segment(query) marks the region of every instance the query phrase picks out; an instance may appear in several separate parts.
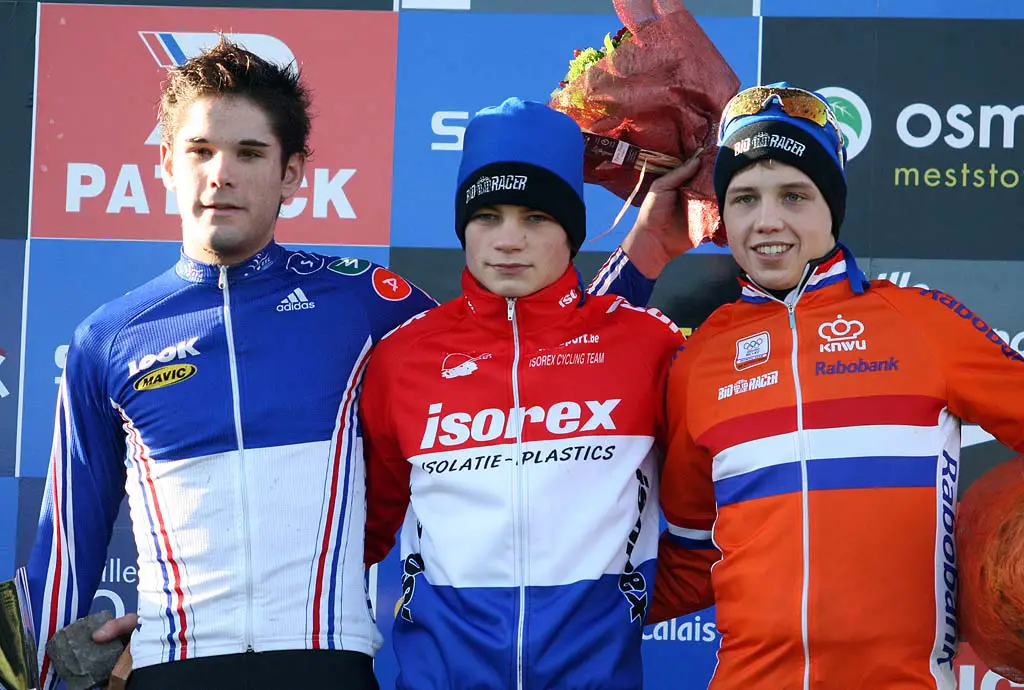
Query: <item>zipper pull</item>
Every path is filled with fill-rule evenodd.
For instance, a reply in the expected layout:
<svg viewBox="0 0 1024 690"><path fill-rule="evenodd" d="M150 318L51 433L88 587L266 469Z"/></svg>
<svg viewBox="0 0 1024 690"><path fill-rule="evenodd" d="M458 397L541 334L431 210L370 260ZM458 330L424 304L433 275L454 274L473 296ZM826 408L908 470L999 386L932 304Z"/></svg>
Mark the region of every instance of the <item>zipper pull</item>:
<svg viewBox="0 0 1024 690"><path fill-rule="evenodd" d="M510 322L513 320L514 314L515 298L506 298L508 306L508 319Z"/></svg>
<svg viewBox="0 0 1024 690"><path fill-rule="evenodd" d="M219 289L223 290L225 285L227 281L227 267L222 265L219 269L218 286Z"/></svg>
<svg viewBox="0 0 1024 690"><path fill-rule="evenodd" d="M787 308L788 308L789 320L791 330L796 330L795 317L795 305L788 305Z"/></svg>

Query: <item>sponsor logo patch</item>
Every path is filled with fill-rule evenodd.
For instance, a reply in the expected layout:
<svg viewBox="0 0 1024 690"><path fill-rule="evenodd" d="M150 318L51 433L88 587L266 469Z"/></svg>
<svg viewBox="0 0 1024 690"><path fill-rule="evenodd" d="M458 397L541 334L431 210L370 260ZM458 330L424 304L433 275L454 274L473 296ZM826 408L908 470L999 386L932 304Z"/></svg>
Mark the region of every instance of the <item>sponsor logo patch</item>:
<svg viewBox="0 0 1024 690"><path fill-rule="evenodd" d="M942 654L936 661L953 669L953 660L956 655L959 638L959 628L957 614L957 601L958 571L956 557L955 522L958 488L958 460L944 450L941 472L942 553L943 557L942 573L944 610L944 630Z"/></svg>
<svg viewBox="0 0 1024 690"><path fill-rule="evenodd" d="M735 382L719 388L718 395L718 400L722 400L736 395L778 384L778 371L776 370L761 375L748 378L741 379Z"/></svg>
<svg viewBox="0 0 1024 690"><path fill-rule="evenodd" d="M1009 359L1024 362L1024 355L1018 352L993 328L979 316L951 295L934 289L921 289L920 294L938 302L966 321L970 322L971 326L992 343L1000 347L1003 354Z"/></svg>
<svg viewBox="0 0 1024 690"><path fill-rule="evenodd" d="M577 336L560 344L558 347L565 347L578 344L596 344L600 342L600 335L598 334L589 333Z"/></svg>
<svg viewBox="0 0 1024 690"><path fill-rule="evenodd" d="M551 447L524 448L517 464L522 465L540 465L564 463L585 463L613 460L617 448L614 444L606 445L598 442L586 445L571 445ZM469 455L464 456L441 453L440 459L432 459L423 463L422 470L429 475L442 475L460 472L493 470L505 464L516 463L513 457L500 453Z"/></svg>
<svg viewBox="0 0 1024 690"><path fill-rule="evenodd" d="M381 298L390 301L400 301L405 299L412 293L412 289L409 283L393 272L382 267L377 267L372 274L372 282L374 289Z"/></svg>
<svg viewBox="0 0 1024 690"><path fill-rule="evenodd" d="M300 275L308 275L316 272L322 269L327 261L324 257L299 251L289 257L286 268Z"/></svg>
<svg viewBox="0 0 1024 690"><path fill-rule="evenodd" d="M762 148L773 148L788 152L800 158L806 150L806 145L796 140L786 136L775 134L760 133L752 137L748 137L737 142L733 145L734 155L737 156L745 154L752 150Z"/></svg>
<svg viewBox="0 0 1024 690"><path fill-rule="evenodd" d="M572 401L558 402L547 408L536 406L506 410L487 408L474 413L458 411L442 416L443 403L430 404L420 450L428 450L439 444L448 447L460 446L468 441L487 442L501 438L514 439L522 428L530 424L543 425L550 434L560 435L617 429L612 417L613 410L621 403L621 398L601 401L586 401L582 404Z"/></svg>
<svg viewBox="0 0 1024 690"><path fill-rule="evenodd" d="M328 270L339 274L351 276L357 276L362 274L369 270L371 263L369 260L360 258L340 258L334 261L327 266Z"/></svg>
<svg viewBox="0 0 1024 690"><path fill-rule="evenodd" d="M298 311L310 309L314 309L316 305L315 302L309 299L301 288L297 287L285 297L282 298L276 308L278 312Z"/></svg>
<svg viewBox="0 0 1024 690"><path fill-rule="evenodd" d="M829 363L820 361L815 363L815 376L825 376L895 371L899 371L899 360L891 356L888 360L866 360L862 358L845 362L841 361L833 363Z"/></svg>
<svg viewBox="0 0 1024 690"><path fill-rule="evenodd" d="M564 352L562 353L551 353L539 354L529 359L528 368L555 366L568 366L602 364L605 362L605 352Z"/></svg>
<svg viewBox="0 0 1024 690"><path fill-rule="evenodd" d="M490 359L494 356L490 353L485 353L474 357L470 355L462 353L449 353L444 359L442 363L441 372L442 377L448 379L467 376L475 372L478 368L476 362Z"/></svg>
<svg viewBox="0 0 1024 690"><path fill-rule="evenodd" d="M770 335L766 330L753 335L736 341L736 353L734 363L735 370L739 371L766 363L770 356Z"/></svg>
<svg viewBox="0 0 1024 690"><path fill-rule="evenodd" d="M137 362L133 360L129 362L129 375L133 376L148 369L158 362L167 363L177 359L184 359L190 356L195 356L201 354L195 347L199 337L193 337L188 340L166 347L157 354L148 354L144 356Z"/></svg>
<svg viewBox="0 0 1024 690"><path fill-rule="evenodd" d="M860 337L865 331L863 323L857 320L845 320L839 313L834 321L819 324L818 333L819 337L827 342L819 344L820 352L824 353L841 352L849 352L855 350L866 350L866 340Z"/></svg>
<svg viewBox="0 0 1024 690"><path fill-rule="evenodd" d="M196 374L198 368L191 364L176 364L158 368L144 375L135 381L133 388L137 391L144 391L157 389L183 382Z"/></svg>
<svg viewBox="0 0 1024 690"><path fill-rule="evenodd" d="M466 203L479 196L498 191L525 191L528 184L528 176L522 175L504 174L506 175L482 176L468 187L465 194Z"/></svg>

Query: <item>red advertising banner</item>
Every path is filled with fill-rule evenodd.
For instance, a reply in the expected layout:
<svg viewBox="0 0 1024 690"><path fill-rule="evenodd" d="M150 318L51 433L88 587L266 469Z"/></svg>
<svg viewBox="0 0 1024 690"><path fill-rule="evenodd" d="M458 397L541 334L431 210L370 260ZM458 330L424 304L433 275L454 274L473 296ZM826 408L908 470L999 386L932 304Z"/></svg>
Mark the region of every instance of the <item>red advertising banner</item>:
<svg viewBox="0 0 1024 690"><path fill-rule="evenodd" d="M312 155L300 193L282 208L277 237L281 242L341 245L388 245L389 241L397 47L397 12L227 9L45 4L40 5L31 223L31 237L142 240L179 240L180 234L175 198L164 189L159 172L159 131L156 127L156 106L165 71L218 42L218 31L274 63L296 62L313 94Z"/></svg>

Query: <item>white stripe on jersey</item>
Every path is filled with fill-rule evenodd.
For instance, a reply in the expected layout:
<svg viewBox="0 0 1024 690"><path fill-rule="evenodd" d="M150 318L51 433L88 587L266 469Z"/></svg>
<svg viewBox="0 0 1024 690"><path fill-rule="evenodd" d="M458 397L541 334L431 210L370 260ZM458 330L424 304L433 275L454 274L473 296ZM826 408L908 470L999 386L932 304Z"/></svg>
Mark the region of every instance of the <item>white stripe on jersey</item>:
<svg viewBox="0 0 1024 690"><path fill-rule="evenodd" d="M638 517L638 466L649 479L641 531L630 560L635 567L655 557L659 535L657 478L653 437L645 436L594 435L522 443L523 454L531 460L526 475L529 495L530 557L527 586L562 585L622 572L626 562L626 544ZM424 454L412 458L410 509L423 524L422 541L425 567L432 584L460 587L508 587L518 585L508 554L512 552L511 514L508 509L508 489L515 466L512 458L515 445L506 443ZM402 558L408 557L410 541L402 534ZM588 548L578 549L582 537Z"/></svg>
<svg viewBox="0 0 1024 690"><path fill-rule="evenodd" d="M936 470L936 516L934 585L936 618L935 639L930 659L930 671L936 682L936 690L956 690L957 682L951 665L939 665L938 660L946 656L943 652L947 630L945 594L947 587L944 581L945 575L943 541L944 534L943 517L943 470L946 462L940 458ZM940 414L939 427L946 441L944 450L959 461L960 454L960 438L959 434L960 420L951 414L944 408ZM953 496L957 496L957 487L954 483L952 487Z"/></svg>
<svg viewBox="0 0 1024 690"><path fill-rule="evenodd" d="M713 480L716 481L745 474L769 467L796 462L797 433L802 433L807 445L809 460L860 457L901 457L922 456L922 449L931 448L938 454L945 443L945 433L937 426L926 427L898 425L865 425L839 428L811 429L752 440L729 448L717 454L713 461Z"/></svg>
<svg viewBox="0 0 1024 690"><path fill-rule="evenodd" d="M254 619L253 644L258 651L311 648L309 606L294 606L294 592L303 590L309 583L310 555L319 552L323 534L316 507L310 504L310 497L321 494L332 456L331 440L246 449L246 471L250 478L261 477L259 482L250 481L248 498L250 523L252 593L261 614ZM162 506L165 528L175 534L175 557L189 566L182 574L185 588L189 586L188 577L202 578L202 586L192 587L190 648L202 646L203 656L245 652L243 640L239 633L239 615L244 615L246 586L239 537L241 530L241 507L236 504L236 492L224 490L242 479L238 475L237 451L230 449L221 453L150 464L154 484L160 487L160 496L175 496L175 500ZM166 661L165 634L157 618L164 617L167 601L162 574L145 543L152 542L139 483L130 481L127 486L136 543L139 550L139 613L143 628L133 636L133 661L140 668ZM366 609L361 559L350 553L335 585L343 612L336 618L334 646L373 655L383 642ZM359 502L364 499L353 493L349 500ZM324 600L331 584L325 580Z"/></svg>
<svg viewBox="0 0 1024 690"><path fill-rule="evenodd" d="M52 494L55 514L53 518L54 532L50 537L50 550L46 581L49 585L43 595L41 610L42 621L36 621L37 649L39 668L41 673L45 670L44 688L56 688L57 677L45 654L46 643L55 632L69 624L69 610L65 603L68 599L68 586L75 588L76 582L72 579L69 586L69 545L63 487L67 475L70 471L68 438L61 432L69 428L68 399L66 389L66 376L62 376L58 393L58 402L55 410L54 429L52 442L50 475L44 491ZM60 578L56 578L57 563L60 563ZM58 552L58 540L62 548ZM65 424L61 426L62 414ZM53 617L55 607L57 617Z"/></svg>
<svg viewBox="0 0 1024 690"><path fill-rule="evenodd" d="M366 609L362 562L355 564L355 583L352 579L353 565L348 562L349 536L354 511L361 530L365 524L365 471L360 442L357 437L359 392L373 342L367 338L352 370L341 399L328 456L329 468L325 471L323 485L319 490L322 500L314 559L310 565L307 587L308 610L306 627L315 647L329 648L328 633L333 626L334 635L343 634L343 628L358 611L365 611L361 627L363 637L379 647L382 641L376 641L374 634L366 635L366 625L377 630ZM358 500L356 494L356 482L362 482ZM334 599L330 598L332 582L335 583ZM334 505L329 502L333 491ZM340 574L340 587L337 578Z"/></svg>
<svg viewBox="0 0 1024 690"><path fill-rule="evenodd" d="M590 293L594 295L603 295L607 293L611 285L619 276L622 270L629 262L628 256L622 251L620 247L615 250L598 272L591 284Z"/></svg>
<svg viewBox="0 0 1024 690"><path fill-rule="evenodd" d="M670 534L678 537L696 541L707 541L712 539L712 530L697 530L680 527L668 522L667 527Z"/></svg>

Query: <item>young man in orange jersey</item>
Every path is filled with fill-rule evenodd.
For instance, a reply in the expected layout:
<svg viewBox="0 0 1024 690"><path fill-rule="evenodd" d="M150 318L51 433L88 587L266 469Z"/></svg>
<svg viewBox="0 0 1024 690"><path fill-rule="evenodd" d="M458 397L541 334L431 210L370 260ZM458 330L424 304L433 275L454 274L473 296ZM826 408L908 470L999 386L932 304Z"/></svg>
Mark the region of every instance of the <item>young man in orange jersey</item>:
<svg viewBox="0 0 1024 690"><path fill-rule="evenodd" d="M389 552L402 525L403 596L396 612L394 646L400 669L397 687L407 690L454 688L582 688L634 690L642 686L641 637L650 602L658 530L656 437L663 437L663 395L668 365L683 340L679 330L657 311L631 306L625 299L586 293L571 260L585 239L582 133L570 118L541 104L512 99L480 112L467 126L456 201L456 231L467 252L462 296L413 319L379 342L367 367L360 407L367 466L367 563L379 562Z"/></svg>
<svg viewBox="0 0 1024 690"><path fill-rule="evenodd" d="M844 142L826 99L782 84L741 91L723 112L714 181L731 251L741 269L742 298L715 311L690 339L671 367L667 393L668 447L662 475L662 505L670 526L661 539L652 623L716 603L722 643L711 688L884 688L953 690L957 640L956 599L957 574L953 532L959 465L961 421L979 424L1006 445L1024 451L1024 359L1000 339L982 317L945 292L866 281L849 250L837 241L846 199Z"/></svg>

